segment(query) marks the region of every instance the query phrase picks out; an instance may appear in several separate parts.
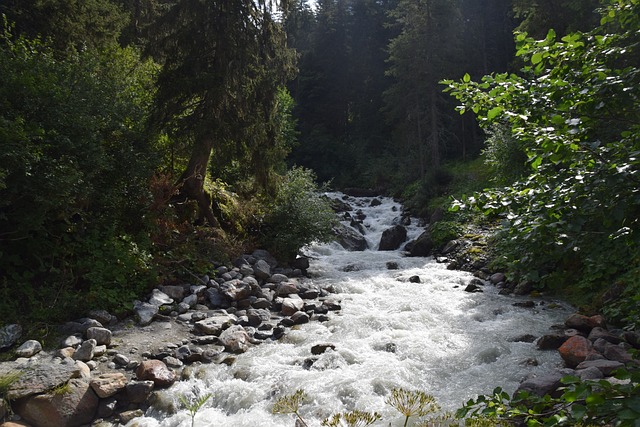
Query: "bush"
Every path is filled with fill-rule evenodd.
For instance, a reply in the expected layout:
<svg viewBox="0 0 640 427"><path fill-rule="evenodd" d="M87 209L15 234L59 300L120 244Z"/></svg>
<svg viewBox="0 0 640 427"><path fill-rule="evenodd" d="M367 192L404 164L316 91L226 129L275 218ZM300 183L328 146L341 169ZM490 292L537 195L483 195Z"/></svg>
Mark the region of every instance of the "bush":
<svg viewBox="0 0 640 427"><path fill-rule="evenodd" d="M528 159L523 147L512 134L510 127L503 125L493 125L487 131L488 137L485 142L486 146L483 152L485 158L485 162L491 169L493 173L492 179L499 185L509 185L527 174L530 170L527 165Z"/></svg>
<svg viewBox="0 0 640 427"><path fill-rule="evenodd" d="M150 106L154 73L154 64L141 62L135 50L115 47L101 52L83 51L64 59L56 58L54 50L40 41L13 37L7 24L0 38L0 159L0 315L7 319L54 321L90 308L85 297L91 292L96 298L90 304L117 303L130 296L130 291L144 284L140 273L148 271L144 260L149 224L145 215L149 200L148 183L154 160L144 135L144 124Z"/></svg>
<svg viewBox="0 0 640 427"><path fill-rule="evenodd" d="M312 171L302 168L294 168L284 177L278 187L277 192L262 223L262 236L261 243L277 257L286 260L293 260L302 247L315 241L324 242L332 240L334 236L332 230L337 220L335 214L331 209L328 201L323 198L314 180L315 176Z"/></svg>

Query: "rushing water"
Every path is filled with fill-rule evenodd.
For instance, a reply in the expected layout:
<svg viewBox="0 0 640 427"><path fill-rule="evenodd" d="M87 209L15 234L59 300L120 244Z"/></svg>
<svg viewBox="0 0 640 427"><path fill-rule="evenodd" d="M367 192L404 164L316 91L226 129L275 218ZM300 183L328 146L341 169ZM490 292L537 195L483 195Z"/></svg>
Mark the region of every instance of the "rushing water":
<svg viewBox="0 0 640 427"><path fill-rule="evenodd" d="M179 382L163 393L165 399L177 401L179 396L196 389L213 395L196 416L196 426L263 427L294 426L293 415L274 415L271 410L276 398L303 389L310 398L300 409L309 426L319 426L322 419L334 413L357 409L378 412L384 417L379 425L402 425L401 416L385 403L385 399L393 388L424 391L435 396L441 407L453 411L472 396L491 392L497 384L512 393L524 376L545 372L562 364L556 352L540 352L533 343L514 342L514 338L527 334L538 336L547 333L550 326L563 321L570 308L561 304L537 304L534 309L513 306L519 299L498 294L493 286L485 286L483 293L466 293L463 289L472 278L468 273L448 270L430 258L404 257L401 251L375 251L383 231L399 221L400 206L391 199L379 198L383 204L369 208L369 198L350 198L348 202L365 213L366 236L371 249L363 252L346 252L337 243L309 247L306 252L314 258L309 271L312 280L322 286L333 285L343 308L340 312L330 312L330 321L312 322L290 330L282 340L265 342L238 356L236 362L230 366L222 364L206 365L198 379ZM170 415L151 408L144 417L130 421L128 427L186 427L192 424L187 410ZM311 347L322 343L332 343L336 348L320 355L310 368L303 365L311 356ZM414 225L408 227L410 239L417 237L422 229ZM397 262L399 270L387 270L387 262ZM415 275L421 277L421 283L410 283L408 278ZM538 361L537 367L525 362L532 358Z"/></svg>

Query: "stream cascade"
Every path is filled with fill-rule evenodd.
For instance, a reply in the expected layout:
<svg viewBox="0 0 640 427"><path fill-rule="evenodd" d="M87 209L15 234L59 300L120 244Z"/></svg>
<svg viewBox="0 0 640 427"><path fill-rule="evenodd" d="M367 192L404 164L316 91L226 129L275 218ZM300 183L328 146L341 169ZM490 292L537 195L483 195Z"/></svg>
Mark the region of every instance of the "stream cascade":
<svg viewBox="0 0 640 427"><path fill-rule="evenodd" d="M562 301L536 300L533 309L514 305L524 298L499 294L494 285L486 284L482 292L470 293L463 290L474 277L468 272L450 270L430 257L407 257L401 248L395 251L377 251L383 231L399 223L402 206L391 198L377 197L381 204L371 203L373 198L346 196L340 193L328 193L329 197L343 200L365 215L363 223L369 250L349 253L336 242L306 247L304 252L312 259L307 279L322 287L332 287L337 292L333 297L340 300L341 310L330 313L328 322L315 321L294 327L280 340L266 341L237 356L234 364L201 365L199 374L160 392L160 399L170 400L176 411L169 413L152 406L145 415L129 422L126 427L191 427L191 416L180 402L180 396L212 395L195 414L195 426L272 427L295 426L293 414L272 414L272 408L278 398L303 390L309 398L301 406L300 413L310 427L320 426L322 420L336 413L357 410L379 413L383 418L376 425L402 425L404 417L384 401L393 389L418 390L433 395L443 410L454 411L470 398L489 393L498 385L511 394L524 378L545 373L563 365L557 351L539 351L533 342L525 342L517 337L545 335L553 325L563 323L572 309ZM407 227L407 241L414 239L424 230L415 219ZM323 354L312 355L311 348L320 344L332 345ZM415 275L421 279L419 283L408 280ZM396 264L398 269L388 269L389 264Z"/></svg>

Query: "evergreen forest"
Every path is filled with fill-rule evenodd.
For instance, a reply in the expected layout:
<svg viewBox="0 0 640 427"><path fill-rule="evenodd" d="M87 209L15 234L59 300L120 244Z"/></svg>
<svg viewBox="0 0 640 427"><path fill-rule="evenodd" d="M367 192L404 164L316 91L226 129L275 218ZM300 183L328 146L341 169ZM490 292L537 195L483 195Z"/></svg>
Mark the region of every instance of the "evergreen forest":
<svg viewBox="0 0 640 427"><path fill-rule="evenodd" d="M292 260L305 243L330 239L334 216L318 189L368 189L401 199L414 215L428 220L436 213L447 223L472 223L493 229L494 269L504 271L512 281L531 281L536 290L561 294L587 311L600 312L624 326L637 326L640 318L640 174L640 0L322 0L82 0L2 0L0 12L0 323L28 318L35 330L98 307L126 315L135 299L159 283L168 283L205 272L213 259L225 263L247 250L266 248L284 262Z"/></svg>

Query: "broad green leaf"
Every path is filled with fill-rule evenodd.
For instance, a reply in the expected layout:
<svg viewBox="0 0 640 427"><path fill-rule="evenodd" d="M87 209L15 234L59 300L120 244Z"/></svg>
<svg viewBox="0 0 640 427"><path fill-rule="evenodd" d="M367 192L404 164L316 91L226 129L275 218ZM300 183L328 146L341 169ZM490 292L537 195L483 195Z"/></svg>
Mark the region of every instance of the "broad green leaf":
<svg viewBox="0 0 640 427"><path fill-rule="evenodd" d="M463 81L466 83L469 83L471 80L470 75L467 73L465 73L463 77Z"/></svg>
<svg viewBox="0 0 640 427"><path fill-rule="evenodd" d="M542 53L538 53L540 52L536 53L531 57L531 63L534 65L538 64L542 61L543 57Z"/></svg>
<svg viewBox="0 0 640 427"><path fill-rule="evenodd" d="M487 115L487 119L492 120L497 116L503 111L503 108L501 107L495 107L488 111Z"/></svg>

